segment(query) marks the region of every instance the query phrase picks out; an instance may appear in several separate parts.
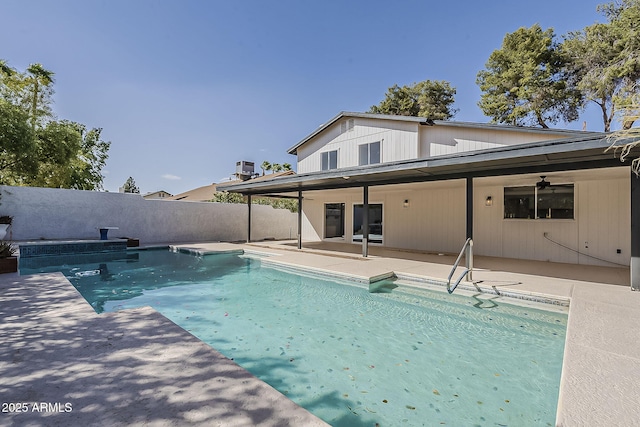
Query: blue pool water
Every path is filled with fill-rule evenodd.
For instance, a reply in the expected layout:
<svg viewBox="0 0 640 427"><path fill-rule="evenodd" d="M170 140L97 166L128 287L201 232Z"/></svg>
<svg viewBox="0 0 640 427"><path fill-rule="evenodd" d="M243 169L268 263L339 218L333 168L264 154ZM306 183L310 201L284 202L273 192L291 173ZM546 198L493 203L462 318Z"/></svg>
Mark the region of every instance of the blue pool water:
<svg viewBox="0 0 640 427"><path fill-rule="evenodd" d="M34 261L30 268L21 268L22 274L50 271L62 271L98 313L149 305L333 426L433 426L553 426L555 419L567 318L566 314L426 290L391 282L377 285L374 293L366 285L326 280L265 267L260 260L229 254L200 257L165 251L136 251L103 259L98 255L61 259L56 266L43 266Z"/></svg>

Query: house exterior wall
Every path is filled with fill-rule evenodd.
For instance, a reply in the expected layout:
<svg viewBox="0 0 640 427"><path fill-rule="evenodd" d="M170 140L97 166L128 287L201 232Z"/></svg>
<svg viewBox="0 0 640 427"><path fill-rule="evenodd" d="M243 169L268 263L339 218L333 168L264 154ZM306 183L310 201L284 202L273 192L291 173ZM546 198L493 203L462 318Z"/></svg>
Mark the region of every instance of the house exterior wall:
<svg viewBox="0 0 640 427"><path fill-rule="evenodd" d="M298 164L297 169L298 173L316 172L321 170L321 152L338 150L338 168L353 167L359 165L358 152L358 145L381 141L381 163L418 158L418 124L414 123L400 122L362 118L344 118L330 126L323 132L299 148L297 152L298 158ZM348 120L353 120L354 125L351 129L341 133L341 125Z"/></svg>
<svg viewBox="0 0 640 427"><path fill-rule="evenodd" d="M480 255L570 263L609 266L616 264L630 265L630 170L627 166L613 169L595 170L572 173L573 178L563 179L568 173L551 174L546 178L558 183L574 183L575 219L545 219L539 220L517 219L504 219L504 186L523 185L517 178L506 178L502 184L496 184L494 179L476 179L474 186L474 252ZM492 196L493 206L485 206L486 196Z"/></svg>
<svg viewBox="0 0 640 427"><path fill-rule="evenodd" d="M421 157L426 157L450 154L518 144L562 138L566 134L549 132L529 132L506 129L492 129L466 128L459 126L437 126L422 127L420 132L419 151Z"/></svg>
<svg viewBox="0 0 640 427"><path fill-rule="evenodd" d="M549 174L547 179L554 183L574 183L574 219L504 219L504 186L534 185L541 178L534 176L479 178L474 180L474 253L478 255L570 263L610 266L615 264L630 265L630 169L626 167L620 168ZM369 203L383 203L383 247L439 252L458 253L466 238L465 180L369 187ZM324 203L345 203L345 243L352 243L353 205L362 203L362 188L345 190L314 191L304 192L303 215L303 241L323 241L324 231ZM492 197L493 206L484 206L487 195ZM409 201L409 207L404 207L404 199Z"/></svg>
<svg viewBox="0 0 640 427"><path fill-rule="evenodd" d="M376 187L369 187L369 204L383 204L383 246L388 247L429 251L458 252L465 239L465 185L463 179L448 183L437 183ZM324 240L324 206L328 203L345 203L345 243L351 243L353 235L353 206L364 202L362 189L306 192L303 207L303 240L310 241ZM409 200L409 207L404 207L404 200Z"/></svg>
<svg viewBox="0 0 640 427"><path fill-rule="evenodd" d="M381 141L381 163L422 158L524 143L562 138L567 134L550 130L543 132L522 131L510 129L485 129L473 127L439 125L431 126L424 126L414 122L345 116L331 125L297 149L297 173L321 172L321 153L334 150L338 151L338 169L359 166L358 145ZM350 121L354 126L347 126Z"/></svg>

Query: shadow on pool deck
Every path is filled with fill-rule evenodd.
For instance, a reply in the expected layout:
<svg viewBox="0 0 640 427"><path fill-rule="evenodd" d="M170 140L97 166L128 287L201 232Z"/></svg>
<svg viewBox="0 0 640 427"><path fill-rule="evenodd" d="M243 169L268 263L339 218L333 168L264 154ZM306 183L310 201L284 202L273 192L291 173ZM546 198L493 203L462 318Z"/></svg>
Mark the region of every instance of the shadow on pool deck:
<svg viewBox="0 0 640 427"><path fill-rule="evenodd" d="M326 424L235 364L150 308L145 308L98 315L60 273L19 277L16 273L0 276L0 336L3 344L0 360L0 392L3 402L27 402L28 412L0 414L0 425L58 425L62 426L115 425L241 425L288 426ZM43 412L33 411L33 403L60 404Z"/></svg>

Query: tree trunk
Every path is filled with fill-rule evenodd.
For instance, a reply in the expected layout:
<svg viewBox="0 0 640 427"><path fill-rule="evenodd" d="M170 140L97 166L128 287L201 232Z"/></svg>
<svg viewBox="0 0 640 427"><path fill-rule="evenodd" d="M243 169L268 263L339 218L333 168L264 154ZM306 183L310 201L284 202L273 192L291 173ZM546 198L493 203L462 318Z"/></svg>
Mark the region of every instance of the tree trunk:
<svg viewBox="0 0 640 427"><path fill-rule="evenodd" d="M604 99L600 102L595 102L600 106L602 113L604 128L604 132L610 132L610 127L613 115L613 104L612 106L612 110L611 115L608 114L605 100Z"/></svg>

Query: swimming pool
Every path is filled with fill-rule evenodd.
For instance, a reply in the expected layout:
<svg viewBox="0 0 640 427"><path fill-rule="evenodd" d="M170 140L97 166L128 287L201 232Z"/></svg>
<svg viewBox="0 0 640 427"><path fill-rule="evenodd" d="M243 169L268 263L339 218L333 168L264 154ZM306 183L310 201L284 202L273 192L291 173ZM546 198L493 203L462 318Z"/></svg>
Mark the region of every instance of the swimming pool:
<svg viewBox="0 0 640 427"><path fill-rule="evenodd" d="M149 305L333 426L396 425L516 425L554 425L567 315L415 288L397 282L378 285L378 292L370 293L367 285L327 280L264 267L259 260L232 254L198 257L165 251L135 251L106 259L96 255L60 260L60 266L21 268L23 274L39 271L62 271L98 313Z"/></svg>

